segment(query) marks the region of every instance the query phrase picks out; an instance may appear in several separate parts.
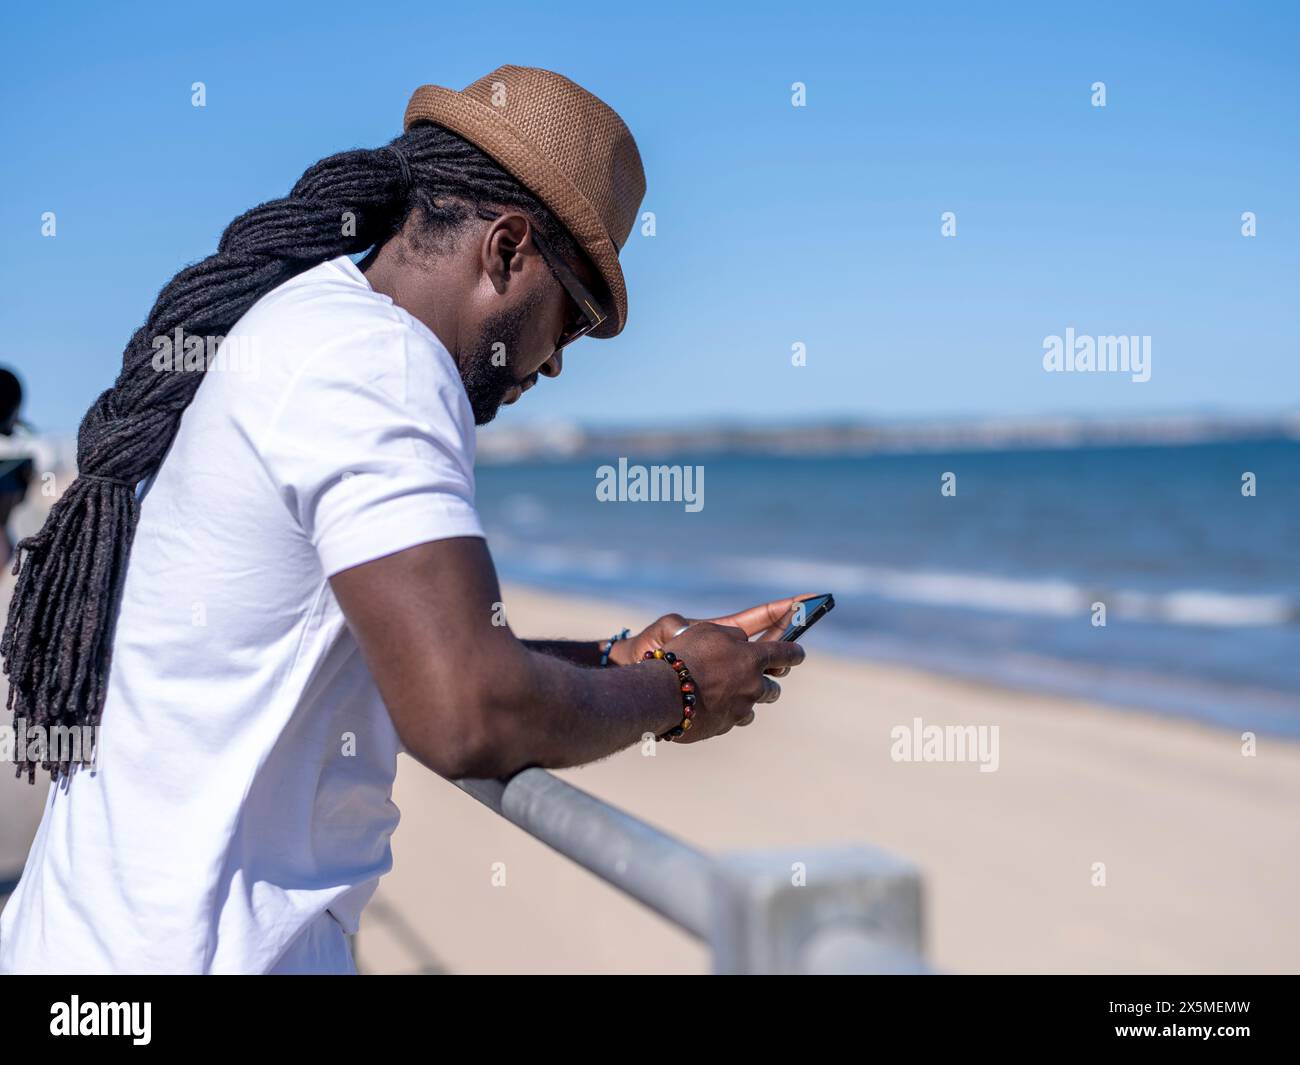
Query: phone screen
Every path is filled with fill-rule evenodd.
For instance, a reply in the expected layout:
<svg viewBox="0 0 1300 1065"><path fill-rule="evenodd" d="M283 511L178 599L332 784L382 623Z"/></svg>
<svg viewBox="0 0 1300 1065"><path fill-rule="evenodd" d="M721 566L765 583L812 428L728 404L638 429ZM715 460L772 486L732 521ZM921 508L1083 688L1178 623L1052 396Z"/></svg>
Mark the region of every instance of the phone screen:
<svg viewBox="0 0 1300 1065"><path fill-rule="evenodd" d="M828 593L801 600L799 605L803 608L801 622L797 613L794 619L781 636L781 641L796 641L814 624L832 610L835 604L832 595Z"/></svg>

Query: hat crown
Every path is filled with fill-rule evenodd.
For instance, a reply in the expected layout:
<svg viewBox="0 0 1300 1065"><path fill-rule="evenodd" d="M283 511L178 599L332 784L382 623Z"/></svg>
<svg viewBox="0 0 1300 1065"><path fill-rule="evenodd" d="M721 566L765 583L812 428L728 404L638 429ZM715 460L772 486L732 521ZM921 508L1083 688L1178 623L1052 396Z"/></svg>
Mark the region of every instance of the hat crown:
<svg viewBox="0 0 1300 1065"><path fill-rule="evenodd" d="M621 250L629 236L647 185L640 155L632 135L618 114L595 95L563 76L544 69L504 65L468 86L463 93L483 106L492 108L543 156L550 160L598 213L613 244Z"/></svg>

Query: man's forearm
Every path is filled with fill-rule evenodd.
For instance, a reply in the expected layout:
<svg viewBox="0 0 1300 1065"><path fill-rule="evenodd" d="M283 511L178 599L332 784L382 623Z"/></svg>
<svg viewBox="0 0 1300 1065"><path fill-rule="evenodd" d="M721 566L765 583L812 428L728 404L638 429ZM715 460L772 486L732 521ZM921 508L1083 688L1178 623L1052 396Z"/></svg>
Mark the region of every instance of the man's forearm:
<svg viewBox="0 0 1300 1065"><path fill-rule="evenodd" d="M601 654L605 641L535 640L522 640L524 644L529 650L563 660L577 666L588 667L599 667Z"/></svg>
<svg viewBox="0 0 1300 1065"><path fill-rule="evenodd" d="M642 740L647 733L659 735L680 721L682 712L679 686L671 668L662 662L646 662L617 669L587 669L547 654L524 649L528 662L484 712L492 718L486 730L494 749L483 753L485 775L504 776L530 765L559 769L596 761Z"/></svg>
<svg viewBox="0 0 1300 1065"><path fill-rule="evenodd" d="M502 594L482 538L458 537L423 544L334 574L331 584L404 745L423 765L449 778L501 776L528 765L563 767L597 760L638 741L646 733L662 734L682 720L680 684L664 662L629 663L620 668L585 668L565 659L574 656L597 665L600 656L597 643L559 644L560 657L530 649L505 626L493 623Z"/></svg>

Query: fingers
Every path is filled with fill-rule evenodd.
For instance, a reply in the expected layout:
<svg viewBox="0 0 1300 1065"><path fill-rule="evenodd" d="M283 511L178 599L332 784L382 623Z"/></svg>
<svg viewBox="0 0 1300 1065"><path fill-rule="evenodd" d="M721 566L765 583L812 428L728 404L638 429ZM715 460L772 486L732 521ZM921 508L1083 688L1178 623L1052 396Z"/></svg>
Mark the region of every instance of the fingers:
<svg viewBox="0 0 1300 1065"><path fill-rule="evenodd" d="M670 613L660 618L653 624L652 628L661 642L666 642L678 635L681 629L690 625L692 621L676 613Z"/></svg>
<svg viewBox="0 0 1300 1065"><path fill-rule="evenodd" d="M744 643L748 641L748 637L744 630L738 627L726 625L711 621L691 621L689 631L694 634L701 634L709 630L716 630L729 639L738 642ZM669 630L670 635L673 630Z"/></svg>
<svg viewBox="0 0 1300 1065"><path fill-rule="evenodd" d="M787 613L793 610L796 603L818 593L811 593L772 601L752 607L729 616L711 619L715 624L738 627L746 633L747 638L766 631L781 622Z"/></svg>
<svg viewBox="0 0 1300 1065"><path fill-rule="evenodd" d="M757 637L757 641L780 641L789 625L793 622L797 605L797 600L795 605L791 606L771 625L767 628Z"/></svg>
<svg viewBox="0 0 1300 1065"><path fill-rule="evenodd" d="M807 654L799 643L778 641L760 641L752 644L760 665L765 672L777 669L785 669L800 664Z"/></svg>
<svg viewBox="0 0 1300 1065"><path fill-rule="evenodd" d="M777 683L766 677L760 677L762 688L755 698L755 704L768 704L776 702L780 698L781 688ZM756 713L752 706L747 713L735 722L736 727L744 727L753 723L756 718Z"/></svg>

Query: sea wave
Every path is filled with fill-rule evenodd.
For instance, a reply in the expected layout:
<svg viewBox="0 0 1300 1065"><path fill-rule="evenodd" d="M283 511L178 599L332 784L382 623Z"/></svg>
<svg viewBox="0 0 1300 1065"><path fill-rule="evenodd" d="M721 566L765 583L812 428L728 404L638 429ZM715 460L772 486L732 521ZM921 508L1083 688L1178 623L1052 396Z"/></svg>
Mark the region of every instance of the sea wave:
<svg viewBox="0 0 1300 1065"><path fill-rule="evenodd" d="M902 603L980 610L1016 615L1064 618L1088 616L1098 602L1104 604L1108 618L1183 626L1238 628L1286 625L1300 623L1300 603L1285 595L1232 593L1201 588L1150 591L1096 583L1082 583L1061 578L1022 578L966 572L758 556L713 558L695 557L690 566L699 579L764 589L794 587L811 591L830 590L841 596L873 597ZM618 583L619 578L640 571L639 556L613 548L572 547L534 543L495 533L494 542L510 550L513 562L551 577L570 575L576 579Z"/></svg>
<svg viewBox="0 0 1300 1065"><path fill-rule="evenodd" d="M1105 604L1107 616L1175 625L1230 627L1265 626L1295 623L1300 617L1300 605L1282 595L1234 594L1204 589L1186 589L1158 592L1082 584L1062 579L1021 578L932 570L913 570L865 565L768 558L724 559L718 567L739 579L772 583L834 589L841 594L869 595L902 602L978 609L1033 616L1073 617L1088 614L1097 602Z"/></svg>

